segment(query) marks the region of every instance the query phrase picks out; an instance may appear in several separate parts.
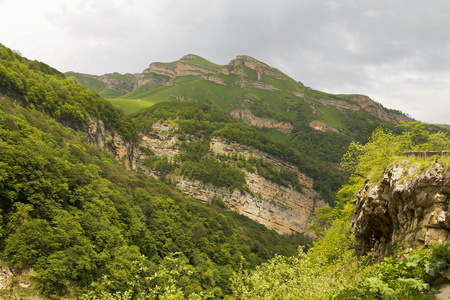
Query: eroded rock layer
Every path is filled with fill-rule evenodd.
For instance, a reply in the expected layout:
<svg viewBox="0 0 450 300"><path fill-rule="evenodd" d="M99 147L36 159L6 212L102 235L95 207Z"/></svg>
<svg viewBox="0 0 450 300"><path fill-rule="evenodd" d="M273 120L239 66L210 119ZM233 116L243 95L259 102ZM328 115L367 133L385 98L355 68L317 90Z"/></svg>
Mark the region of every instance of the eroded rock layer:
<svg viewBox="0 0 450 300"><path fill-rule="evenodd" d="M358 251L361 255L373 250L376 255L384 255L390 246L399 246L403 247L414 246L418 244L428 244L434 241L450 241L450 214L449 210L450 180L450 171L439 163L434 163L424 171L420 171L420 165L410 165L406 160L404 163L392 166L387 169L383 178L376 184L366 184L355 197L355 215L352 224L356 237L359 241Z"/></svg>

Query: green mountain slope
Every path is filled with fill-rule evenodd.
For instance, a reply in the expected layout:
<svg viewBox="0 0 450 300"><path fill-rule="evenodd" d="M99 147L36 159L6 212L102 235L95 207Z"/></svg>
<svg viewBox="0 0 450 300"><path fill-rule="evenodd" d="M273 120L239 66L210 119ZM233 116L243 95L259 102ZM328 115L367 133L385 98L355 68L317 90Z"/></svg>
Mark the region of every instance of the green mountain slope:
<svg viewBox="0 0 450 300"><path fill-rule="evenodd" d="M154 297L162 294L165 288L172 288L161 274L169 272L182 281L176 285L187 294L206 292L217 298L231 293L231 276L241 268L252 268L277 254L290 255L297 253L297 246L309 242L301 235L283 237L236 213L223 209L224 204L217 199L210 204L202 204L180 193L167 184L134 171L128 171L108 153L93 145L88 144L82 133L91 118L103 118L104 123L121 133L131 141L135 141L136 130L130 119L99 96L44 64L29 61L0 44L0 210L0 244L2 264L11 268L14 277L0 293L2 298L35 295L37 290L46 298L51 299L88 293L102 298L107 293L129 291L138 300L143 292L138 286L146 286L145 294L151 289Z"/></svg>
<svg viewBox="0 0 450 300"><path fill-rule="evenodd" d="M267 136L298 152L306 163L301 163L306 174L314 178L316 188L332 203L334 198L333 194L344 181L346 176L339 171L339 161L353 139L364 143L376 127L381 126L394 130L398 122L411 120L400 112L387 109L364 95L333 95L314 90L294 80L282 72L248 56L239 56L227 65L217 65L198 56L190 54L177 61L168 63L153 63L140 74L132 76L124 75L118 85L113 84L118 75L106 75L95 77L100 88L96 90L102 92L104 82L108 83L110 88L118 90L124 85L131 87L126 94L108 100L128 113L132 113L161 102L196 101L204 102L216 107L246 124L254 127ZM83 84L87 75L71 73ZM315 167L305 169L305 164Z"/></svg>

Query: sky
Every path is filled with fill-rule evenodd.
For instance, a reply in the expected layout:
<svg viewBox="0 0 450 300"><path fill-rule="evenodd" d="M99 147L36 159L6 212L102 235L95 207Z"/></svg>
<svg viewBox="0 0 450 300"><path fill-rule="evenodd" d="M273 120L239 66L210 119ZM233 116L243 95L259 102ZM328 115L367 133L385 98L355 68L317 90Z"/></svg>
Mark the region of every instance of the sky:
<svg viewBox="0 0 450 300"><path fill-rule="evenodd" d="M195 54L215 63L224 65L239 55L249 55L278 69L294 79L314 89L331 93L364 94L388 108L399 110L420 121L431 123L450 124L450 0L205 0L33 0L0 0L0 43L19 52L29 59L42 61L63 72L71 71L99 75L112 72L127 73L141 73L151 62L172 62L187 54Z"/></svg>

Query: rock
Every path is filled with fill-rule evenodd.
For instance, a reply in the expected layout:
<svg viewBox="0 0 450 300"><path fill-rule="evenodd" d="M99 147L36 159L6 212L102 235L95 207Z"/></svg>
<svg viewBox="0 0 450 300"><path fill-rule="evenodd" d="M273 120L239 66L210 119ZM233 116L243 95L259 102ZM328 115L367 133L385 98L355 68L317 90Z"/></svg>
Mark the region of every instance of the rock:
<svg viewBox="0 0 450 300"><path fill-rule="evenodd" d="M338 130L332 126L320 121L318 121L316 120L309 123L309 126L314 129L320 131L324 132L329 131L333 132L340 133L339 130Z"/></svg>
<svg viewBox="0 0 450 300"><path fill-rule="evenodd" d="M139 156L139 152L137 148L133 143L125 141L116 131L106 129L102 120L95 118L91 118L89 122L88 130L83 133L88 143L99 146L101 148L111 153L115 158L117 160L122 163L129 169L137 169L137 157Z"/></svg>
<svg viewBox="0 0 450 300"><path fill-rule="evenodd" d="M377 117L382 120L388 121L392 123L397 124L401 122L409 122L414 120L404 115L399 114L390 112L383 107L380 103L374 101L367 96L359 95L361 96L354 97L350 100L358 104L359 107Z"/></svg>
<svg viewBox="0 0 450 300"><path fill-rule="evenodd" d="M275 91L280 91L280 89L278 89L269 84L264 83L259 81L257 81L253 83L253 86L260 89Z"/></svg>
<svg viewBox="0 0 450 300"><path fill-rule="evenodd" d="M418 172L418 167L406 161L387 168L383 177L378 184L368 183L357 193L354 199L355 207L355 214L352 222L352 226L356 237L359 241L358 253L363 254L373 251L377 255L383 255L388 245L401 246L406 240L412 245L428 244L434 241L450 241L450 214L448 210L449 200L447 191L450 181L447 175L448 171L444 172L444 167L439 163L433 163L424 172Z"/></svg>
<svg viewBox="0 0 450 300"><path fill-rule="evenodd" d="M247 159L251 157L267 160L278 170L284 169L296 174L303 188L300 192L291 187L280 186L254 173L245 171L247 184L252 192L242 192L212 185L173 174L166 175L167 179L174 183L179 190L202 202L209 202L215 197L220 197L232 209L267 227L276 231L280 234L289 234L299 232L308 233L309 223L309 217L315 213L315 209L327 205L313 189L313 180L299 171L297 167L259 150L233 142L213 137L210 141L210 149L213 155L231 156L235 155ZM151 148L157 156L166 155L171 158L181 154L179 147L180 138L172 134L176 126L162 123L154 124L155 132L149 133L142 136L141 146ZM148 170L147 174L157 177L161 175Z"/></svg>
<svg viewBox="0 0 450 300"><path fill-rule="evenodd" d="M254 116L250 110L233 110L230 114L233 118L242 120L244 124L260 128L273 128L278 130L286 134L290 134L292 132L293 128L292 124L290 123L276 120L267 118L261 118Z"/></svg>

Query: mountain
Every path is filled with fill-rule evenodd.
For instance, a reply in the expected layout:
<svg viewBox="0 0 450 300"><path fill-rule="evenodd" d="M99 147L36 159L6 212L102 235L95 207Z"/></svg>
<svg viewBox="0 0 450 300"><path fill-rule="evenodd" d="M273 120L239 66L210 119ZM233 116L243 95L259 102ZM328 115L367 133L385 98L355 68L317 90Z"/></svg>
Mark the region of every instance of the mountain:
<svg viewBox="0 0 450 300"><path fill-rule="evenodd" d="M347 175L339 171L339 162L352 140L365 142L375 128L382 126L396 131L395 124L413 120L398 111L385 108L380 104L363 95L335 95L313 90L276 69L249 56L239 56L226 65L218 65L196 55L189 54L177 61L169 63L153 63L140 74L129 74L121 75L116 73L97 76L68 72L65 76L74 76L82 84L95 90L106 97L112 103L128 113L132 113L161 102L188 101L200 101L215 106L235 119L241 120L244 124L254 127L267 136L290 147L299 153L308 164L316 166L322 171L304 170L314 181L314 189L322 194L328 202L333 203L333 194L345 180ZM331 181L324 177L335 177Z"/></svg>
<svg viewBox="0 0 450 300"><path fill-rule="evenodd" d="M439 277L448 276L450 244L437 245L432 252L422 249L409 253L392 252L402 256L379 264L371 258L420 243L448 238L449 159L441 157L450 142L444 132L430 133L431 126L418 122L402 124L400 136L382 128L376 130L365 145L353 143L344 161L353 174L351 182L341 188L334 203L333 196L346 174L336 169L336 153L351 141L367 139L364 129L377 124L394 129L394 112L383 109L379 117L362 108L370 101L359 95L359 111L343 100L294 98L298 106L283 119L285 111L276 105L286 100L264 98L260 105L245 97L249 109L239 110L228 103L228 111L212 101L163 101L128 115L76 81L43 63L29 60L0 44L0 229L1 268L0 291L1 298L68 299L203 299L215 298L316 299L337 297L342 299L403 298L425 299L424 293ZM176 72L179 62L156 67L169 78L164 88L182 80L176 99L185 100L196 84L223 84L212 76L238 76L237 88L242 92L264 90L276 97L275 83L249 83L249 73L259 82L267 76L281 81L284 75L260 62L231 64L224 69L190 55L186 60L196 60L196 66L183 66ZM317 102L316 110L323 115L322 123L311 123L303 104L312 109L308 100ZM304 251L310 244L306 232L312 215L318 237L311 251ZM348 132L331 130L323 120L331 117L348 124ZM421 157L427 149L428 158L404 157L405 148ZM203 79L198 70L223 70ZM371 255L361 258L355 256L354 249ZM269 115L256 115L259 105ZM333 209L326 206L324 199L335 205ZM147 91L164 90L163 85Z"/></svg>
<svg viewBox="0 0 450 300"><path fill-rule="evenodd" d="M308 116L309 121L322 121L329 125L321 128L317 125L317 130L332 130L340 127L344 131L349 128L344 121L330 115L326 108L335 108L341 111L365 111L379 119L393 123L412 120L398 111L387 109L366 96L358 95L334 95L313 90L276 69L249 56L238 56L227 65L221 66L195 55L189 54L177 61L169 63L153 63L140 74L127 74L123 75L116 73L99 76L68 72L65 76L75 76L80 83L96 91L105 98L111 99L115 98L141 100L149 104L171 100L193 100L213 103L228 113L237 110L250 110L253 114L262 116L266 114L270 117L274 115L278 118L293 121L291 111L301 108L316 116ZM117 102L128 112L135 111L139 107L132 101L122 102ZM298 107L299 103L307 103ZM352 130L349 134L354 135Z"/></svg>
<svg viewBox="0 0 450 300"><path fill-rule="evenodd" d="M178 272L184 283L176 286L186 291L186 295L206 293L220 298L231 293L231 277L241 269L253 268L277 254L294 255L300 245L308 245L309 238L301 234L283 236L229 209L219 198L204 204L180 192L169 183L148 176L137 170L131 170L138 158L141 138L132 119L98 95L44 63L29 60L0 44L0 235L1 263L0 298L58 299L86 295L90 299L116 295L128 290L138 299L143 294L134 288L137 283L157 292L160 286L164 286L167 272Z"/></svg>

